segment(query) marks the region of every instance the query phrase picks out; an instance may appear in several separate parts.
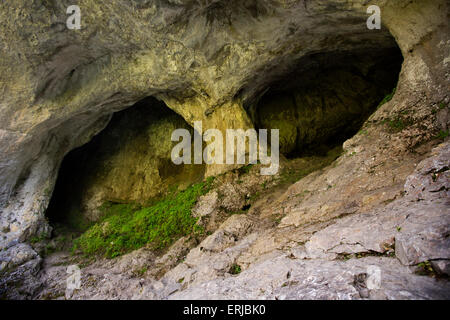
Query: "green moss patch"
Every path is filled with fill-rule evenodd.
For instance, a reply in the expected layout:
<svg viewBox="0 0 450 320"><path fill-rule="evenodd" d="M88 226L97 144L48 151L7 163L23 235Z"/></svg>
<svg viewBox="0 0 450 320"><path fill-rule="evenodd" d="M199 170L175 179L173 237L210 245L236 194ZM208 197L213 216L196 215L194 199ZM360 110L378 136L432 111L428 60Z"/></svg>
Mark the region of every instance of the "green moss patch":
<svg viewBox="0 0 450 320"><path fill-rule="evenodd" d="M449 132L448 130L444 131L445 130L440 130L440 132L434 137L437 139L441 139L443 140L449 136Z"/></svg>
<svg viewBox="0 0 450 320"><path fill-rule="evenodd" d="M149 206L139 207L134 204L113 204L105 205L101 208L105 213L104 218L99 222L93 225L74 242L73 252L79 251L86 255L95 254L101 254L108 258L112 258L148 245L155 250L160 250L167 247L180 237L200 233L202 228L197 224L198 218L192 217L191 210L197 201L198 197L205 194L210 190L213 180L211 177L205 181L191 186L183 191L171 193Z"/></svg>
<svg viewBox="0 0 450 320"><path fill-rule="evenodd" d="M414 124L414 123L411 119L404 117L397 116L396 118L390 119L386 119L382 121L382 124L387 124L390 133L396 133L400 132Z"/></svg>
<svg viewBox="0 0 450 320"><path fill-rule="evenodd" d="M377 108L381 107L383 105L388 102L392 100L392 99L395 94L396 90L396 88L394 88L392 92L386 95L384 98L379 104Z"/></svg>
<svg viewBox="0 0 450 320"><path fill-rule="evenodd" d="M235 275L236 275L242 272L241 266L240 266L237 264L233 264L230 268L229 273Z"/></svg>

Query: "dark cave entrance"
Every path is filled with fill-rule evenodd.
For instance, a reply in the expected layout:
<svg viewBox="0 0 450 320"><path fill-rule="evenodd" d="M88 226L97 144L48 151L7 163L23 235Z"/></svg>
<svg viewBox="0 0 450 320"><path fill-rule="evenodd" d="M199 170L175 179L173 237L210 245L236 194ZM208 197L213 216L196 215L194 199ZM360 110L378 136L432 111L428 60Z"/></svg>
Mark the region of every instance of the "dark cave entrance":
<svg viewBox="0 0 450 320"><path fill-rule="evenodd" d="M323 155L328 150L338 146L358 132L363 124L376 109L384 98L395 90L398 80L403 60L400 49L396 46L392 48L364 50L357 50L349 52L333 52L312 54L301 59L292 69L293 71L280 77L272 82L269 88L255 104L247 108L256 128L275 129L280 129L280 153L289 158L294 158L306 155Z"/></svg>
<svg viewBox="0 0 450 320"><path fill-rule="evenodd" d="M148 97L128 108L114 114L107 127L86 144L69 152L63 159L46 215L53 226L63 226L75 230L83 230L102 216L102 205L109 203L130 203L143 204L166 193L171 188L183 188L204 178L205 165L174 165L171 160L171 150L175 142L170 141L172 131L179 128L186 128L192 135L193 130L182 117L170 109L162 102L152 97Z"/></svg>

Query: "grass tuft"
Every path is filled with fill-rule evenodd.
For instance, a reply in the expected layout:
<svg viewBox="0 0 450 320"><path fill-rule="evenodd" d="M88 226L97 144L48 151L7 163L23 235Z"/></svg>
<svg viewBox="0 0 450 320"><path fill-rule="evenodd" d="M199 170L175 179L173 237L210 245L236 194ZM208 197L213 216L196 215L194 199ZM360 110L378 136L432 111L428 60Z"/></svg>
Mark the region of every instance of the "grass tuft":
<svg viewBox="0 0 450 320"><path fill-rule="evenodd" d="M448 130L444 131L445 130L440 130L440 132L434 137L437 139L441 139L443 140L449 136L449 132Z"/></svg>
<svg viewBox="0 0 450 320"><path fill-rule="evenodd" d="M236 275L242 272L241 266L240 266L237 264L233 264L230 269L229 273L235 275Z"/></svg>
<svg viewBox="0 0 450 320"><path fill-rule="evenodd" d="M396 91L396 88L394 88L392 92L386 95L383 99L379 104L377 108L379 108L386 103L392 100L393 97Z"/></svg>

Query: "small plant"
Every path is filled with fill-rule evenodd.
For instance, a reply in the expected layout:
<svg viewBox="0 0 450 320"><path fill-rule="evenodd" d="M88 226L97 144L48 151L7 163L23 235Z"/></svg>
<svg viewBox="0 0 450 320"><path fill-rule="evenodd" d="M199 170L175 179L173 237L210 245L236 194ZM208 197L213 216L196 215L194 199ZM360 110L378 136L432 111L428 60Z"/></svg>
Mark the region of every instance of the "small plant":
<svg viewBox="0 0 450 320"><path fill-rule="evenodd" d="M449 136L449 132L447 129L446 131L440 130L440 131L435 137L435 139L439 139L443 140Z"/></svg>
<svg viewBox="0 0 450 320"><path fill-rule="evenodd" d="M56 251L56 249L54 245L50 243L48 243L45 247L45 254L43 255L47 255L46 256L51 254Z"/></svg>
<svg viewBox="0 0 450 320"><path fill-rule="evenodd" d="M394 118L396 119L386 119L382 121L382 124L386 124L387 123L391 132L395 132L394 133L402 131L409 126L412 125L412 121L408 119L406 119L399 117Z"/></svg>
<svg viewBox="0 0 450 320"><path fill-rule="evenodd" d="M260 196L261 195L260 192L257 192L253 194L249 197L249 201L252 202L256 201Z"/></svg>
<svg viewBox="0 0 450 320"><path fill-rule="evenodd" d="M358 133L358 134L363 135L367 135L368 133L369 132L365 129L363 130L362 128Z"/></svg>
<svg viewBox="0 0 450 320"><path fill-rule="evenodd" d="M146 267L141 267L143 268L134 271L135 274L139 277L145 276L144 275L148 270L148 268Z"/></svg>
<svg viewBox="0 0 450 320"><path fill-rule="evenodd" d="M40 242L40 238L38 237L33 237L30 239L30 243L34 244Z"/></svg>
<svg viewBox="0 0 450 320"><path fill-rule="evenodd" d="M242 271L240 266L237 264L233 264L230 269L229 273L235 275L239 274Z"/></svg>
<svg viewBox="0 0 450 320"><path fill-rule="evenodd" d="M238 171L239 175L243 175L249 173L250 169L252 168L253 164L249 164L245 166L239 168Z"/></svg>
<svg viewBox="0 0 450 320"><path fill-rule="evenodd" d="M351 259L355 256L353 254L341 253L343 254L338 254L338 259L346 261Z"/></svg>
<svg viewBox="0 0 450 320"><path fill-rule="evenodd" d="M277 225L280 224L283 217L282 215L278 214L277 214L273 216L273 220Z"/></svg>
<svg viewBox="0 0 450 320"><path fill-rule="evenodd" d="M379 108L386 103L392 100L393 97L395 93L396 89L395 87L392 92L386 95L382 101L380 102L377 108Z"/></svg>
<svg viewBox="0 0 450 320"><path fill-rule="evenodd" d="M389 126L394 132L398 132L402 131L405 127L406 126L403 120L399 118L398 118L394 120L390 120L388 124L389 124Z"/></svg>
<svg viewBox="0 0 450 320"><path fill-rule="evenodd" d="M416 270L416 274L421 275L433 276L433 278L436 274L436 273L432 267L430 262L428 261L423 261L417 265L418 269Z"/></svg>
<svg viewBox="0 0 450 320"><path fill-rule="evenodd" d="M33 237L30 239L30 243L33 244L40 242L48 238L49 238L49 237L48 233L44 232L38 236Z"/></svg>

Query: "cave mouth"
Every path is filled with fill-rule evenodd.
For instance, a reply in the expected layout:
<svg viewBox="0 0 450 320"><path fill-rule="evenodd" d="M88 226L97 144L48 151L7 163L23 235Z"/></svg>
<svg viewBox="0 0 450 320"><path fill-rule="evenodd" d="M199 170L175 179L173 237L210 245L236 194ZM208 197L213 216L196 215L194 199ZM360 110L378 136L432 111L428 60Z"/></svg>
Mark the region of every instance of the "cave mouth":
<svg viewBox="0 0 450 320"><path fill-rule="evenodd" d="M166 106L163 102L149 96L127 109L114 113L108 125L88 143L71 151L64 157L59 170L53 193L46 212L46 216L53 227L61 227L74 231L82 231L103 216L102 206L112 203L144 205L153 199L161 196L177 188L181 189L204 179L205 165L175 165L171 160L171 151L175 142L170 141L172 130L183 128L193 133L193 129L182 117Z"/></svg>
<svg viewBox="0 0 450 320"><path fill-rule="evenodd" d="M171 141L171 131L182 127L193 133L193 129L181 116L153 97L147 97L129 108L114 114L107 127L86 144L68 153L63 159L46 215L53 226L63 226L82 231L102 217L102 207L105 203L144 204L151 199L160 197L175 186L181 189L204 179L206 165L174 165L171 161L171 151L175 143ZM290 72L272 80L262 96L249 106L245 106L256 129L280 129L280 153L288 158L296 158L304 156L322 156L356 134L387 94L392 93L397 83L403 60L399 47L385 49L357 50L349 52L325 52L312 54L299 60Z"/></svg>
<svg viewBox="0 0 450 320"><path fill-rule="evenodd" d="M280 153L289 158L314 155L324 155L328 151L340 145L359 131L363 124L376 109L384 98L395 90L398 81L403 59L400 49L396 46L391 48L356 50L349 52L328 52L312 54L302 58L290 72L273 81L263 95L247 109L256 129L280 129Z"/></svg>

